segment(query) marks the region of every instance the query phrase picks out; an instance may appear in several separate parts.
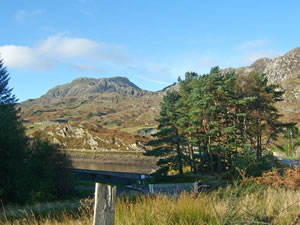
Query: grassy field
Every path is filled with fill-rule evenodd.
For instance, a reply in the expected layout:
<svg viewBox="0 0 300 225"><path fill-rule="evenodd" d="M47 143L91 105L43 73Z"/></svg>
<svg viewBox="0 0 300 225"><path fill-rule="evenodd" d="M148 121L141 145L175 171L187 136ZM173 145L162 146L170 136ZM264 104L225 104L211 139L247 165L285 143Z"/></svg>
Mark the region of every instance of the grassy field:
<svg viewBox="0 0 300 225"><path fill-rule="evenodd" d="M154 197L150 196L120 197L117 202L116 209L116 224L119 225L192 225L214 224L218 225L243 224L300 224L300 189L294 190L282 188L267 187L260 185L248 185L246 186L230 186L225 189L221 189L208 193L201 193L197 195L184 193L179 197L170 197L159 195ZM31 209L23 207L23 211L11 206L6 208L5 215L1 215L1 225L16 224L48 225L69 224L92 225L93 203L92 199L85 199L80 202L76 201L72 203L68 202L63 203L59 202L43 205L39 205L39 209L50 211L57 209L60 213L44 214L38 211L37 205ZM65 206L65 211L61 209ZM12 217L14 212L15 217Z"/></svg>

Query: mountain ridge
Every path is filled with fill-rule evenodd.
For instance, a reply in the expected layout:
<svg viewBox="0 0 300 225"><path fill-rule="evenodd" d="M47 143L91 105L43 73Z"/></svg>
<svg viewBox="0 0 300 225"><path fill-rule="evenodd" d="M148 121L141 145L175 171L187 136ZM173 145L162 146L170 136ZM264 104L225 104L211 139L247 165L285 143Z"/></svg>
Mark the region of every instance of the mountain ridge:
<svg viewBox="0 0 300 225"><path fill-rule="evenodd" d="M45 98L50 100L58 98L67 97L76 97L88 94L99 93L106 93L115 92L121 94L127 94L135 96L140 96L146 93L148 91L143 90L129 80L129 79L125 77L115 76L117 77L105 78L98 78L100 79L94 78L82 77L74 79L72 82L65 84L56 86L48 91L45 95L41 96L41 98Z"/></svg>
<svg viewBox="0 0 300 225"><path fill-rule="evenodd" d="M267 75L269 83L278 83L285 80L290 79L297 78L300 74L300 46L292 49L282 56L278 56L273 59L268 58L264 57L265 58L260 58L253 62L250 66L246 66L237 68L229 68L223 69L224 72L235 71L239 75L244 75L251 72L265 73Z"/></svg>
<svg viewBox="0 0 300 225"><path fill-rule="evenodd" d="M52 140L68 148L73 148L98 149L121 149L133 151L141 150L144 142L141 134L151 133L157 125L156 119L159 115L160 107L160 103L164 94L169 90L179 90L179 83L174 83L159 91L153 92L144 90L140 88L125 77L99 78L90 78L80 77L67 84L57 86L49 91L44 95L37 99L25 101L20 104L22 109L21 116L27 122L26 125L31 134L38 131ZM245 76L249 73L253 72L266 73L270 83L279 83L286 91L284 95L284 101L277 104L279 111L284 115L282 121L292 121L300 124L300 47L297 47L284 54L273 59L263 58L257 60L249 66L237 68L230 68L222 69L223 72L235 71L238 76ZM73 130L73 132L65 132L64 130ZM112 135L107 137L107 133Z"/></svg>

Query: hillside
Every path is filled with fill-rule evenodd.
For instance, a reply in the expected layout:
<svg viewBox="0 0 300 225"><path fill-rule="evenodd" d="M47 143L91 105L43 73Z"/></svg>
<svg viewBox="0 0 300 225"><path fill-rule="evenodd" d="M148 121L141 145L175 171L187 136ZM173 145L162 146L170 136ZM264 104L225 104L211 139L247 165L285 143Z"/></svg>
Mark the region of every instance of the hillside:
<svg viewBox="0 0 300 225"><path fill-rule="evenodd" d="M143 150L146 138L139 134L147 134L147 130L156 126L155 118L158 114L162 93L149 92L141 89L124 77L102 78L101 79L87 78L78 78L67 84L58 86L50 90L44 95L37 99L25 101L21 103L22 110L21 115L28 129L27 132L31 135L37 132L41 132L42 136L47 136L51 140L62 145L68 149L90 149L139 151Z"/></svg>
<svg viewBox="0 0 300 225"><path fill-rule="evenodd" d="M78 78L67 84L58 86L50 90L44 95L37 99L21 102L22 116L28 129L29 134L41 131L42 135L48 137L53 141L61 144L70 149L75 149L139 151L143 151L144 145L157 124L155 120L159 114L160 104L163 95L167 90L178 89L178 84L172 84L161 91L155 92L146 91L141 89L124 77L101 78L100 79L88 78ZM234 70L240 76L245 76L251 72L255 72L266 73L270 83L279 83L282 88L286 90L283 101L277 105L283 115L283 120L297 122L300 126L300 46L281 56L272 59L264 58L256 60L252 65L235 69L233 68L223 69L224 72Z"/></svg>

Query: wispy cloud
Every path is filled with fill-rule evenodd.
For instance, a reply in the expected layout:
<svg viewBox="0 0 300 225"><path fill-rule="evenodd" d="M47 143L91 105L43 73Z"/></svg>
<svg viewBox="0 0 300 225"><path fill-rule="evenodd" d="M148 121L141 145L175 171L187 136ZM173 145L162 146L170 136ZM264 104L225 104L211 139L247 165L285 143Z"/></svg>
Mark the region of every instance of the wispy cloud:
<svg viewBox="0 0 300 225"><path fill-rule="evenodd" d="M28 18L41 15L45 13L45 10L40 9L31 11L27 11L22 9L20 10L19 10L14 14L14 18L16 22L20 23L24 22L26 18Z"/></svg>
<svg viewBox="0 0 300 225"><path fill-rule="evenodd" d="M281 53L270 50L268 51L261 51L253 52L248 54L243 58L243 62L248 64L252 63L258 59L267 57L268 58L273 58L277 56L281 55Z"/></svg>
<svg viewBox="0 0 300 225"><path fill-rule="evenodd" d="M212 67L217 65L217 61L215 59L211 58L203 57L205 58L200 58L197 64L197 66L208 68L206 67Z"/></svg>
<svg viewBox="0 0 300 225"><path fill-rule="evenodd" d="M256 47L261 47L266 45L269 41L265 40L252 40L254 41L249 41L242 43L237 46L236 47L237 50L243 50Z"/></svg>
<svg viewBox="0 0 300 225"><path fill-rule="evenodd" d="M0 52L1 56L4 60L6 65L12 68L27 68L35 70L47 70L51 69L59 64L69 64L73 61L86 61L91 64L104 62L114 64L120 64L125 65L132 62L134 60L126 54L124 49L122 46L99 42L90 39L66 36L65 34L56 34L58 35L50 36L33 47L27 46L5 45L0 47Z"/></svg>
<svg viewBox="0 0 300 225"><path fill-rule="evenodd" d="M167 86L165 85L170 85L170 82L166 82L156 79L154 79L144 76L135 75L133 76L144 81L151 82L151 83L155 83L157 84Z"/></svg>
<svg viewBox="0 0 300 225"><path fill-rule="evenodd" d="M95 12L92 10L85 9L81 9L79 12L83 15L91 17L95 15Z"/></svg>
<svg viewBox="0 0 300 225"><path fill-rule="evenodd" d="M73 66L77 71L85 73L86 72L97 73L95 74L103 73L105 70L96 66L90 64L82 63L74 63Z"/></svg>
<svg viewBox="0 0 300 225"><path fill-rule="evenodd" d="M39 29L44 32L49 33L54 33L56 31L55 27L51 26L41 26Z"/></svg>

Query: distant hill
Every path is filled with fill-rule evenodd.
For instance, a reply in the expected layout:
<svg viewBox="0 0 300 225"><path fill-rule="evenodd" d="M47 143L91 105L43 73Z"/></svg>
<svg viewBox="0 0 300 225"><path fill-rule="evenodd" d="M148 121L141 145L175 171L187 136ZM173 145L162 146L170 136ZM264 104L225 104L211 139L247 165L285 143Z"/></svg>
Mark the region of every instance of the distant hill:
<svg viewBox="0 0 300 225"><path fill-rule="evenodd" d="M146 134L153 133L157 124L155 120L159 116L160 104L163 95L167 90L179 90L179 83L175 83L157 92L152 92L143 90L124 77L100 78L78 78L67 84L58 86L50 90L44 95L37 99L24 101L20 104L22 109L22 116L28 129L28 133L31 134L38 131L52 140L63 145L67 148L86 149L120 149L126 151L138 151L143 150L143 145L149 138ZM264 58L256 60L253 64L247 67L233 68L222 69L225 72L234 70L240 76L245 76L251 72L266 73L270 83L279 83L285 91L284 100L277 105L283 115L283 120L297 122L300 126L300 46L281 56L272 59Z"/></svg>
<svg viewBox="0 0 300 225"><path fill-rule="evenodd" d="M78 78L67 84L58 86L50 90L44 95L37 99L33 99L25 101L20 104L22 109L21 115L24 120L27 127L27 131L30 135L36 132L41 132L42 136L47 136L51 140L64 146L69 149L106 149L130 151L139 151L143 150L143 145L147 139L141 135L147 133L147 130L154 128L157 124L155 120L159 112L159 106L163 93L152 92L141 89L124 77L100 78L99 79L89 78Z"/></svg>
<svg viewBox="0 0 300 225"><path fill-rule="evenodd" d="M128 78L122 77L113 77L111 78L103 78L99 79L91 78L78 78L67 84L58 86L48 91L42 98L46 98L50 100L58 98L71 97L81 97L85 95L91 94L102 93L116 93L129 95L136 96L140 96L144 95L147 91L142 90L137 86L131 82L130 82Z"/></svg>

